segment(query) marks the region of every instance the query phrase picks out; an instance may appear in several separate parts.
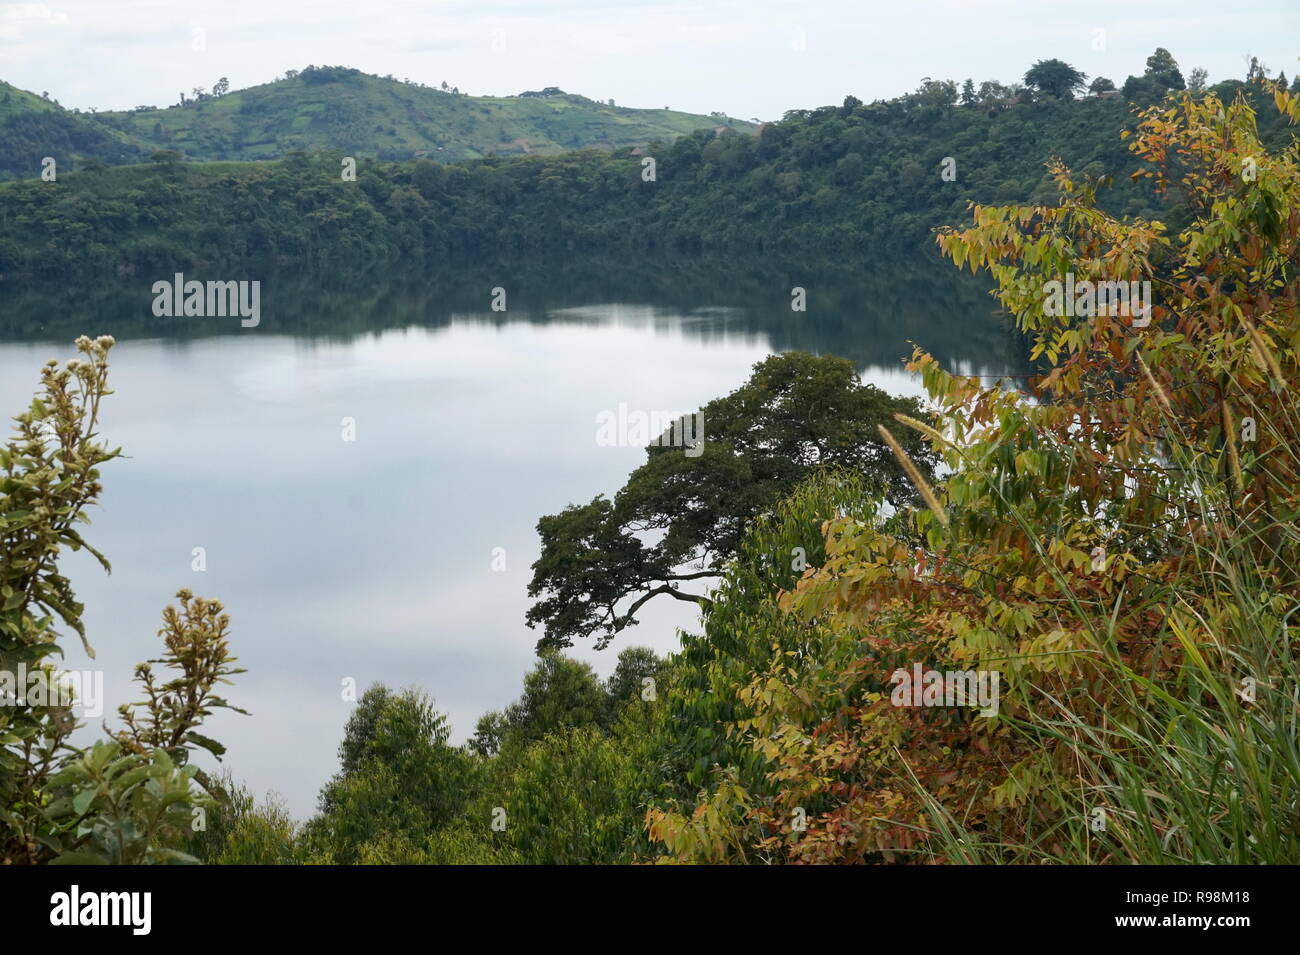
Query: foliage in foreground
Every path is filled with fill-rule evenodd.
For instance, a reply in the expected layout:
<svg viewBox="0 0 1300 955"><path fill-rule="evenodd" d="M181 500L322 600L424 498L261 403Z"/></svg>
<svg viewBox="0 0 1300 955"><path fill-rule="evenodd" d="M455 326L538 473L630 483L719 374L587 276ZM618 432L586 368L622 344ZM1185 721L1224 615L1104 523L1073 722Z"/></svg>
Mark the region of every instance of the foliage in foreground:
<svg viewBox="0 0 1300 955"><path fill-rule="evenodd" d="M1226 106L1211 96L1148 112L1133 147L1158 186L1182 191L1190 225L1172 237L1161 222L1117 220L1096 208L1092 188L1057 165L1058 205L974 209L974 227L940 240L957 264L990 269L1001 301L1050 366L1026 394L950 374L920 351L913 361L938 409L930 424L902 413L891 429L918 433L947 465L942 484L911 473L923 505L890 512L860 475L823 471L749 523L704 616L704 627L655 679L659 696L625 704L617 723L604 722L582 665L546 661L532 679L533 701L480 725L478 775L462 816L434 832L384 831L357 854L366 861L861 863L1293 863L1300 859L1300 669L1292 620L1300 605L1300 415L1293 398L1300 346L1295 258L1300 227L1300 167L1293 152L1264 149L1244 100ZM999 706L984 716L967 707L894 705L894 675L912 669L998 674ZM1043 308L1047 284L1071 272L1078 281L1147 280L1159 291L1147 326L1109 306L1069 318ZM1300 120L1300 97L1277 91L1277 108ZM528 733L522 713L545 714L547 729Z"/></svg>
<svg viewBox="0 0 1300 955"><path fill-rule="evenodd" d="M0 449L0 712L0 864L115 864L194 862L194 857L176 848L203 821L212 801L209 781L189 759L196 747L220 756L222 745L197 731L213 708L234 708L212 691L236 672L226 639L229 621L220 604L179 591L179 606L164 610L164 656L136 667L146 699L120 708L125 728L84 748L69 739L79 724L74 711L77 688L54 661L63 655L55 618L79 635L87 656L94 658L81 617L83 608L56 564L62 551L87 549L107 571L108 560L85 541L79 529L102 490L98 467L119 455L98 440L99 403L107 394L107 358L113 339L77 340L82 356L61 369L52 360L42 371L42 390L16 421L16 436ZM177 675L159 684L151 667L159 662Z"/></svg>
<svg viewBox="0 0 1300 955"><path fill-rule="evenodd" d="M1096 209L1092 189L1057 166L1058 206L975 208L973 228L945 233L940 246L958 264L991 269L1001 301L1052 366L1030 397L949 374L919 351L912 362L939 408L939 425L900 420L925 435L952 471L930 507L911 512L906 534L849 515L827 522L825 561L774 602L819 635L802 650L779 652L735 693L752 711L729 728L762 759L767 788L745 785L724 770L696 806L651 813L652 832L677 860L835 862L1295 863L1300 857L1299 667L1292 618L1300 606L1300 414L1294 401L1300 345L1295 258L1300 227L1300 169L1294 149L1270 152L1259 142L1250 106L1209 97L1148 111L1133 146L1157 186L1182 192L1191 224L1172 237L1159 222L1117 220ZM893 705L890 677L917 664L932 670L999 672L1001 697L998 715L984 718L963 707ZM1044 285L1073 272L1076 281L1150 280L1158 292L1149 327L1107 308L1077 319L1045 314ZM1277 109L1300 120L1300 97L1276 90Z"/></svg>
<svg viewBox="0 0 1300 955"><path fill-rule="evenodd" d="M378 684L367 689L348 721L340 751L341 772L322 789L318 814L299 830L285 824L275 803L259 808L243 792L223 821L221 832L204 843L205 861L306 862L333 864L574 864L631 862L644 841L641 817L644 813L647 755L655 736L654 686L664 664L645 648L627 648L609 681L601 681L587 664L548 653L525 678L523 695L502 714L488 714L468 747L450 746L448 724L427 695L415 688L394 692Z"/></svg>

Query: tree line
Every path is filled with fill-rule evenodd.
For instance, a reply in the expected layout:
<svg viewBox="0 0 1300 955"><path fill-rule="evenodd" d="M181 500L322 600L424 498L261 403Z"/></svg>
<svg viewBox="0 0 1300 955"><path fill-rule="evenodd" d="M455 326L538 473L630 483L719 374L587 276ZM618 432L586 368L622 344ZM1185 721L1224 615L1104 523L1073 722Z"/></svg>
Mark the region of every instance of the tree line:
<svg viewBox="0 0 1300 955"><path fill-rule="evenodd" d="M498 250L531 252L546 249L749 249L857 252L922 249L938 227L961 221L970 202L1049 201L1055 190L1045 163L1060 157L1083 175L1111 181L1098 200L1109 213L1178 216L1144 179L1128 177L1136 162L1119 133L1133 129L1136 117L1122 97L1075 100L1044 95L1006 108L962 108L948 93L936 98L924 86L919 93L867 105L850 97L840 106L792 112L755 135L707 130L625 154L584 151L553 157L497 158L447 165L425 160L401 164L362 159L355 182L342 182L340 154L299 154L271 164L184 163L176 153L158 152L151 167L84 170L53 183L27 182L5 185L0 216L0 273L13 277L125 275L196 269L245 270L272 267L355 271L395 260L425 262ZM1215 95L1230 98L1240 90L1254 106L1264 143L1275 147L1291 136L1270 98L1277 79L1215 86Z"/></svg>

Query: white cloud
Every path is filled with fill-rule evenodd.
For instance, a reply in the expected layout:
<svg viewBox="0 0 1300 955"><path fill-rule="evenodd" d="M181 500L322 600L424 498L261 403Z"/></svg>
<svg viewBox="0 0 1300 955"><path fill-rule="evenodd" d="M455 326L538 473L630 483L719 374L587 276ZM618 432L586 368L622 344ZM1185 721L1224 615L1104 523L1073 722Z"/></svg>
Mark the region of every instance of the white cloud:
<svg viewBox="0 0 1300 955"><path fill-rule="evenodd" d="M66 13L53 10L44 3L12 3L0 5L0 40L21 40L28 28L40 26L57 26L67 24L69 19Z"/></svg>
<svg viewBox="0 0 1300 955"><path fill-rule="evenodd" d="M922 77L1014 81L1036 60L1057 57L1122 84L1157 46L1169 48L1187 74L1195 66L1207 67L1212 80L1244 76L1246 53L1292 73L1300 11L1293 0L1237 0L1227 8L1218 0L1154 0L1137 10L1126 0L1031 5L1017 0L914 0L907 4L863 3L857 0L448 0L413 5L407 0L84 0L56 0L60 14L49 4L0 2L0 77L24 89L47 90L70 108L174 102L176 93L227 75L235 89L264 83L309 63L349 65L377 75L392 74L436 86L444 80L470 94L506 94L552 86L629 106L779 119L785 111L839 103L849 93L865 100L892 97L915 88ZM206 27L204 50L192 48L190 23ZM792 50L792 30L806 35L806 52ZM1103 51L1093 45L1096 30L1106 31Z"/></svg>

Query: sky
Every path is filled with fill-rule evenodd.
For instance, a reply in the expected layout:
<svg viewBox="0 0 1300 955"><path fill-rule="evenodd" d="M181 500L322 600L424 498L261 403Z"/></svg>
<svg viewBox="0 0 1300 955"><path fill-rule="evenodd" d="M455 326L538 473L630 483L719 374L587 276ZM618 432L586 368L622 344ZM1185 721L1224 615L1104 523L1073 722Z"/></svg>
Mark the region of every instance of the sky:
<svg viewBox="0 0 1300 955"><path fill-rule="evenodd" d="M66 107L108 109L167 104L224 76L234 89L260 84L307 65L344 65L437 86L444 81L473 95L506 95L551 86L628 106L725 113L740 118L778 119L785 111L840 103L848 93L866 101L915 90L923 78L1016 81L1036 59L1061 58L1088 74L1123 82L1158 45L1171 50L1186 75L1196 66L1208 69L1211 81L1244 76L1250 55L1292 77L1300 66L1300 4L1295 0L1137 0L907 0L822 0L216 0L0 0L0 78L24 89L48 93Z"/></svg>

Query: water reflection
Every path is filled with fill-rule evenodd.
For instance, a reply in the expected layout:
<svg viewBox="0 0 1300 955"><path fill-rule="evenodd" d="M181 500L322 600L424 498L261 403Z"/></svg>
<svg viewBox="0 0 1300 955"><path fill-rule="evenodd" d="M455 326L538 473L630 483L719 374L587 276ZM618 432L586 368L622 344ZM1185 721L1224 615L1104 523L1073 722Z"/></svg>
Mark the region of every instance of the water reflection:
<svg viewBox="0 0 1300 955"><path fill-rule="evenodd" d="M86 331L112 334L120 339L163 336L182 340L226 334L279 334L343 340L399 327L439 328L458 322L549 324L619 322L678 329L705 343L735 339L762 340L771 351L802 350L843 355L865 368L897 368L915 341L952 369L1014 375L1024 371L1028 357L1021 341L997 313L986 282L937 259L871 260L815 264L751 255L726 258L614 258L566 257L490 262L449 262L430 272L390 271L353 276L262 275L262 321L258 329L241 329L236 318L155 318L151 312L151 277L126 284L112 278L66 287L9 289L0 322L0 340L64 340ZM791 310L791 288L806 289L807 311ZM506 311L491 311L492 289L506 289Z"/></svg>
<svg viewBox="0 0 1300 955"><path fill-rule="evenodd" d="M598 414L618 407L687 412L741 384L753 363L773 351L796 348L849 355L873 382L894 392L920 393L901 365L913 339L962 370L1001 373L1023 369L1022 348L995 317L982 284L939 270L692 261L503 263L347 282L287 277L264 284L262 325L241 330L237 319L153 319L148 288L38 289L5 296L0 349L0 411L10 415L26 405L46 357L71 357L70 339L81 332L118 336L102 433L130 457L104 467L105 499L86 534L115 564L108 578L81 554L67 560L105 676L106 713L136 696L129 683L133 663L155 655L159 611L180 586L224 600L234 619L233 645L247 671L228 695L255 715L218 714L209 728L229 746L228 765L257 791L279 790L299 817L310 813L318 787L336 768L336 750L349 709L340 692L343 679L420 685L433 694L463 739L481 713L516 697L538 635L523 625L538 517L617 489L645 451L597 444ZM620 645L675 646L675 627L693 624L692 607L650 603L639 626L608 652L574 649L608 675ZM807 288L808 312L790 312L790 288ZM488 310L493 286L509 290L505 314ZM72 639L66 665L90 665ZM207 570L192 570L193 548L205 547ZM356 442L342 441L343 419L355 421ZM496 547L505 549L506 570L491 569Z"/></svg>

